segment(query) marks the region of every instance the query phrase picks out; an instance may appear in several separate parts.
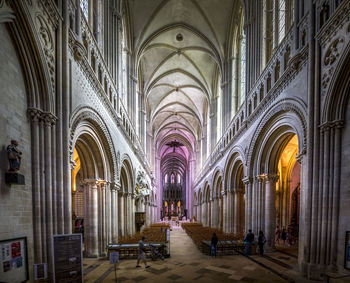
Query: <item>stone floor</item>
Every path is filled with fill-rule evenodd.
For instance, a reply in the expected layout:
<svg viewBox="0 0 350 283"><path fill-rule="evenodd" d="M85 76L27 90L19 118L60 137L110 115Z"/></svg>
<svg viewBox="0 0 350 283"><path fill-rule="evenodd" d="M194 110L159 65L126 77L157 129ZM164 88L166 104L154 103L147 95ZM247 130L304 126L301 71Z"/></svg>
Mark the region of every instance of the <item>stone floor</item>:
<svg viewBox="0 0 350 283"><path fill-rule="evenodd" d="M146 270L143 266L136 269L136 260L123 260L118 264L117 273L117 282L222 282L310 282L301 277L297 270L297 257L292 253L287 253L278 252L270 254L263 258L259 256L253 256L249 258L240 255L224 256L211 259L199 251L190 238L180 227L175 227L171 233L171 257L162 261L148 262L152 267ZM115 282L114 267L107 259L84 259L84 274L85 282Z"/></svg>

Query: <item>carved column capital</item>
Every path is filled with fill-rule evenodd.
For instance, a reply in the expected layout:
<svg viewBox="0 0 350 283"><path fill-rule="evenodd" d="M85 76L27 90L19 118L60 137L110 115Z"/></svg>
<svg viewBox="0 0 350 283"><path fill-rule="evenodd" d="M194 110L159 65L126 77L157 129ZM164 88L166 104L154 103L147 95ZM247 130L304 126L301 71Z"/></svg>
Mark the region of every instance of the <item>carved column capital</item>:
<svg viewBox="0 0 350 283"><path fill-rule="evenodd" d="M260 183L262 182L266 179L266 175L264 174L259 174L261 175L257 175L255 178L255 180L259 182Z"/></svg>
<svg viewBox="0 0 350 283"><path fill-rule="evenodd" d="M247 176L242 179L242 180L245 185L247 185L251 184L253 180L252 177Z"/></svg>
<svg viewBox="0 0 350 283"><path fill-rule="evenodd" d="M266 177L265 176L267 182L269 182L276 183L279 179L279 175L275 174L267 174Z"/></svg>

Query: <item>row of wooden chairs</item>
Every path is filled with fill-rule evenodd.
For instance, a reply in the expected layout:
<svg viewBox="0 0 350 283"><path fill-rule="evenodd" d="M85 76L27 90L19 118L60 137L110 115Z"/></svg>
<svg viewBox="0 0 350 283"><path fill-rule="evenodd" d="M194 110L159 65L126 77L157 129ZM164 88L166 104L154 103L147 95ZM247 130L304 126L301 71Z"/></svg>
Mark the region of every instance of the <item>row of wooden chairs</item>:
<svg viewBox="0 0 350 283"><path fill-rule="evenodd" d="M202 241L211 241L212 236L214 232L215 232L220 242L221 241L239 241L243 239L243 234L224 233L220 230L214 228L208 227L203 227L201 223L182 223L182 227L186 232L192 239L199 249L201 249L202 245Z"/></svg>
<svg viewBox="0 0 350 283"><path fill-rule="evenodd" d="M153 243L165 242L166 238L166 229L160 230L160 227L148 227L150 228L145 228L140 234L139 232L133 235L123 236L119 237L118 240L118 244L132 244L137 243L141 240L142 236L146 236L146 242L155 242Z"/></svg>

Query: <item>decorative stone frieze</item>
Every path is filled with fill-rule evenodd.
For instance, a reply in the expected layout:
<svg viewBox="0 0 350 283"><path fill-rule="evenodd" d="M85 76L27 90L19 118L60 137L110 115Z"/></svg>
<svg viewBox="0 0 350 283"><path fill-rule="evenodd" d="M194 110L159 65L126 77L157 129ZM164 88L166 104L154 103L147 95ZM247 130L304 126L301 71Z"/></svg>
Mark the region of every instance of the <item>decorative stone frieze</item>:
<svg viewBox="0 0 350 283"><path fill-rule="evenodd" d="M333 39L342 28L349 20L350 14L350 2L348 1L342 1L342 2L335 12L332 15L325 25L324 25L316 36L316 37L319 41L321 46L324 48L327 44L328 43L332 41Z"/></svg>

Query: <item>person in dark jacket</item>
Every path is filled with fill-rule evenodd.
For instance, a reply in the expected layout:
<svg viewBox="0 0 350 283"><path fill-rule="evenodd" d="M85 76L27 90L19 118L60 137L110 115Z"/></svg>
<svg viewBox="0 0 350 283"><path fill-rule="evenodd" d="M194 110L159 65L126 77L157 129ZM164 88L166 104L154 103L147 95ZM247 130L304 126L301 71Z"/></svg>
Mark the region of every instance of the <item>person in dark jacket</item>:
<svg viewBox="0 0 350 283"><path fill-rule="evenodd" d="M264 244L266 243L266 239L263 232L260 229L258 239L259 252L262 257L264 253Z"/></svg>
<svg viewBox="0 0 350 283"><path fill-rule="evenodd" d="M210 248L210 253L212 258L213 258L214 253L216 258L216 254L217 248L218 238L215 232L214 232L212 236Z"/></svg>
<svg viewBox="0 0 350 283"><path fill-rule="evenodd" d="M287 233L285 228L283 228L281 235L281 239L283 240L283 244L285 245L287 237Z"/></svg>
<svg viewBox="0 0 350 283"><path fill-rule="evenodd" d="M254 237L255 237L250 228L248 231L248 233L244 239L245 245L246 245L245 250L245 255L247 256L252 254L252 246L254 241Z"/></svg>

